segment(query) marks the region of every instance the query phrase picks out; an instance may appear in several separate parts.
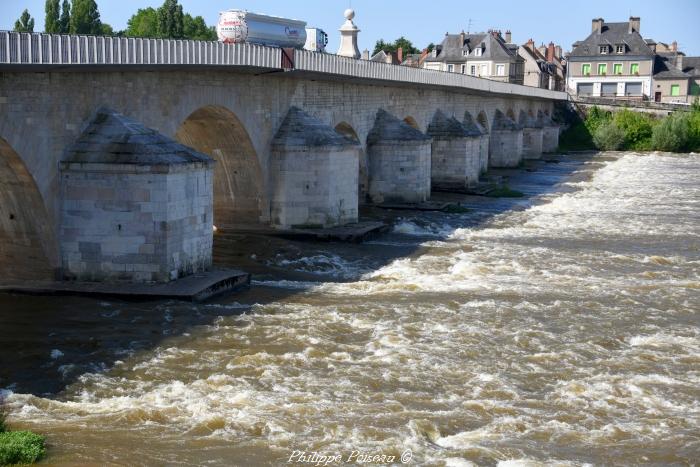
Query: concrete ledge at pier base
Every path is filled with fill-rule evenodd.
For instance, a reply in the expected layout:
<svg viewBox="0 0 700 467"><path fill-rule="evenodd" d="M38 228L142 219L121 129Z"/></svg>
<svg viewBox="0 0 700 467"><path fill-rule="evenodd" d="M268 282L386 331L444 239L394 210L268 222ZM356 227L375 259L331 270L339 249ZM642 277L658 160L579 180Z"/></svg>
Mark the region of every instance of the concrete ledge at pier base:
<svg viewBox="0 0 700 467"><path fill-rule="evenodd" d="M300 228L278 229L265 226L225 226L218 228L222 231L228 231L232 233L237 233L272 236L294 240L329 241L337 241L353 243L360 243L388 230L389 226L383 222L377 221L362 222L333 227L321 228Z"/></svg>
<svg viewBox="0 0 700 467"><path fill-rule="evenodd" d="M373 206L382 209L397 210L431 211L445 211L455 203L445 202L426 201L421 203L384 203L375 205Z"/></svg>
<svg viewBox="0 0 700 467"><path fill-rule="evenodd" d="M0 293L8 293L32 295L75 295L79 296L113 298L124 300L156 300L167 299L198 302L220 295L227 294L250 284L250 274L236 270L214 270L188 276L168 283L158 284L114 283L97 283L62 281L26 281L20 284L0 285Z"/></svg>

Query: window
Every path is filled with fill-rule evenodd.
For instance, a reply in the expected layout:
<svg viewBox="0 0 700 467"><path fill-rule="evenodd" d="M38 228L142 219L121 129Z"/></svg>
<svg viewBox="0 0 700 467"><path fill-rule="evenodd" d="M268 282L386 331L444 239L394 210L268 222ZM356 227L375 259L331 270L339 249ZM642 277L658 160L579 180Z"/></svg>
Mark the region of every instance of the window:
<svg viewBox="0 0 700 467"><path fill-rule="evenodd" d="M475 65L471 65L470 70L470 74L472 75L476 75L476 67Z"/></svg>
<svg viewBox="0 0 700 467"><path fill-rule="evenodd" d="M617 75L621 75L622 73L622 64L614 64L613 67L613 74Z"/></svg>
<svg viewBox="0 0 700 467"><path fill-rule="evenodd" d="M505 76L505 65L501 64L500 64L496 66L496 74L499 76Z"/></svg>
<svg viewBox="0 0 700 467"><path fill-rule="evenodd" d="M463 50L463 56L465 56L465 57L469 55L469 51L467 50Z"/></svg>
<svg viewBox="0 0 700 467"><path fill-rule="evenodd" d="M462 64L464 65L461 65L461 73L464 74L466 73L466 65Z"/></svg>
<svg viewBox="0 0 700 467"><path fill-rule="evenodd" d="M671 86L671 96L679 96L680 94L680 85L676 84L672 85Z"/></svg>
<svg viewBox="0 0 700 467"><path fill-rule="evenodd" d="M592 96L593 94L593 83L578 83L577 86L577 94L581 96Z"/></svg>
<svg viewBox="0 0 700 467"><path fill-rule="evenodd" d="M476 48L474 52L475 52L475 56L478 56L476 57L482 56L482 49L480 48Z"/></svg>
<svg viewBox="0 0 700 467"><path fill-rule="evenodd" d="M617 95L617 91L618 85L617 83L602 83L601 86L601 96L608 97L612 97Z"/></svg>
<svg viewBox="0 0 700 467"><path fill-rule="evenodd" d="M599 47L599 53L602 54L607 54L608 52L608 47L607 45L603 45Z"/></svg>
<svg viewBox="0 0 700 467"><path fill-rule="evenodd" d="M606 75L607 73L607 64L601 63L603 64L598 64L598 75Z"/></svg>
<svg viewBox="0 0 700 467"><path fill-rule="evenodd" d="M625 95L628 96L642 96L642 94L643 86L641 82L629 82L631 83L626 83L625 90Z"/></svg>
<svg viewBox="0 0 700 467"><path fill-rule="evenodd" d="M488 69L487 65L483 64L482 66L481 64L481 75L484 76L488 76Z"/></svg>
<svg viewBox="0 0 700 467"><path fill-rule="evenodd" d="M618 44L616 47L616 52L617 54L621 54L625 53L625 45L623 44Z"/></svg>
<svg viewBox="0 0 700 467"><path fill-rule="evenodd" d="M587 76L589 76L591 72L591 65L589 64L583 64L582 67L582 75Z"/></svg>
<svg viewBox="0 0 700 467"><path fill-rule="evenodd" d="M630 73L633 74L639 74L639 64L637 63L632 63L630 66Z"/></svg>
<svg viewBox="0 0 700 467"><path fill-rule="evenodd" d="M447 67L447 71L450 72L454 72L454 66L453 64L449 64Z"/></svg>
<svg viewBox="0 0 700 467"><path fill-rule="evenodd" d="M694 96L696 96L700 95L700 85L696 82L692 82L691 85L690 90L690 94Z"/></svg>

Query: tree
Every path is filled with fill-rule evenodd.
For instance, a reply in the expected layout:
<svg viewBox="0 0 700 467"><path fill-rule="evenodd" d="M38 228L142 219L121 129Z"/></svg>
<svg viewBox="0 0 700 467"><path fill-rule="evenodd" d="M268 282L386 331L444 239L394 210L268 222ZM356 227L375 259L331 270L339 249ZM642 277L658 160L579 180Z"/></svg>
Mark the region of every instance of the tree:
<svg viewBox="0 0 700 467"><path fill-rule="evenodd" d="M46 0L45 7L45 33L56 34L61 32L61 26L59 17L60 15L60 7L59 0Z"/></svg>
<svg viewBox="0 0 700 467"><path fill-rule="evenodd" d="M60 33L65 34L69 33L70 31L71 6L68 0L63 0L62 4L61 13L59 21L60 27Z"/></svg>
<svg viewBox="0 0 700 467"><path fill-rule="evenodd" d="M153 8L149 7L144 9L138 9L137 13L130 18L127 23L127 28L124 34L128 37L133 37L154 38L158 37L158 20L157 11Z"/></svg>
<svg viewBox="0 0 700 467"><path fill-rule="evenodd" d="M216 35L215 29L207 26L202 16L197 16L193 18L190 14L185 14L183 18L183 33L185 38L195 40L216 40L217 36Z"/></svg>
<svg viewBox="0 0 700 467"><path fill-rule="evenodd" d="M18 20L15 23L14 30L18 32L26 32L30 33L33 32L34 26L35 21L34 20L29 13L27 9L25 9Z"/></svg>
<svg viewBox="0 0 700 467"><path fill-rule="evenodd" d="M376 42L373 54L374 55L381 51L390 52L397 52L398 48L402 48L404 56L408 54L413 54L421 52L418 49L414 47L411 41L402 36L393 42L386 43L382 38Z"/></svg>
<svg viewBox="0 0 700 467"><path fill-rule="evenodd" d="M158 9L157 14L158 37L180 39L184 37L183 28L183 10L181 5L179 5L177 0L165 0L164 4Z"/></svg>
<svg viewBox="0 0 700 467"><path fill-rule="evenodd" d="M100 35L105 36L112 36L116 35L114 31L112 26L106 23L101 23L101 28Z"/></svg>
<svg viewBox="0 0 700 467"><path fill-rule="evenodd" d="M95 0L73 0L72 11L70 19L70 34L87 34L98 35L102 33L102 26L99 11Z"/></svg>

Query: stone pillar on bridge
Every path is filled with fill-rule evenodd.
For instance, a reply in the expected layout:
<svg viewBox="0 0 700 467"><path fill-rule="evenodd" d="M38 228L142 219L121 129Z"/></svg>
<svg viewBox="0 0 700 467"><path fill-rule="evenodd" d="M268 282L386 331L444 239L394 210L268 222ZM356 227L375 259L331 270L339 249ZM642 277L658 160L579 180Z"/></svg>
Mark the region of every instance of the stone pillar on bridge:
<svg viewBox="0 0 700 467"><path fill-rule="evenodd" d="M213 222L213 160L109 109L100 109L89 126L69 150L65 159L60 163L61 203L60 243L63 278L69 280L92 281L166 282L210 268L212 260Z"/></svg>
<svg viewBox="0 0 700 467"><path fill-rule="evenodd" d="M477 183L480 173L480 148L481 132L474 127L469 131L457 120L453 117L447 117L442 111L438 110L428 127L428 134L432 138L431 186L435 189L452 190L450 189L462 190Z"/></svg>
<svg viewBox="0 0 700 467"><path fill-rule="evenodd" d="M388 202L411 203L420 203L429 199L431 188L430 180L431 162L431 138L381 108L377 113L375 123L367 138L367 151L369 163L369 195L372 202L378 204Z"/></svg>
<svg viewBox="0 0 700 467"><path fill-rule="evenodd" d="M523 159L538 159L542 156L543 140L543 122L530 115L523 111L521 111L519 117L519 124L523 129Z"/></svg>
<svg viewBox="0 0 700 467"><path fill-rule="evenodd" d="M354 24L353 20L355 16L355 12L351 9L347 9L344 13L346 20L339 30L341 34L341 40L339 49L337 55L356 59L360 59L361 55L358 46L358 34L361 30Z"/></svg>
<svg viewBox="0 0 700 467"><path fill-rule="evenodd" d="M315 227L330 227L358 221L359 144L355 141L345 137L327 125L296 107L291 107L273 140L270 164L271 196L271 223L277 228Z"/></svg>
<svg viewBox="0 0 700 467"><path fill-rule="evenodd" d="M541 111L538 111L538 120L543 124L543 153L552 153L556 151L558 147L560 130L559 126L552 120L550 116Z"/></svg>
<svg viewBox="0 0 700 467"><path fill-rule="evenodd" d="M515 122L504 114L500 110L496 110L490 136L489 153L489 166L496 168L502 168L517 167L520 163L522 159L523 135L522 128Z"/></svg>
<svg viewBox="0 0 700 467"><path fill-rule="evenodd" d="M474 133L479 132L479 176L488 170L489 152L489 135L487 129L473 119L472 115L467 111L464 116L463 125L468 132Z"/></svg>

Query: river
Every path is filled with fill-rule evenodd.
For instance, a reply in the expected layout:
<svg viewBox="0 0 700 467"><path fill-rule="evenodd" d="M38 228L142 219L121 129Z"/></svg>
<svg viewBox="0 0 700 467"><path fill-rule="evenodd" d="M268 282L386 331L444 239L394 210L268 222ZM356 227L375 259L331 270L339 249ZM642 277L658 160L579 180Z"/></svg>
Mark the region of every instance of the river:
<svg viewBox="0 0 700 467"><path fill-rule="evenodd" d="M471 212L456 214L399 212L393 231L362 245L310 244L222 236L217 241L218 264L242 265L256 274L250 291L204 304L160 302L142 304L72 298L0 296L0 341L5 350L0 385L5 388L13 428L31 429L46 435L51 465L282 465L296 451L349 455L354 452L398 457L410 451L412 465L475 465L691 464L700 458L700 156L628 153L540 163L516 185L530 196L519 200L474 200Z"/></svg>

